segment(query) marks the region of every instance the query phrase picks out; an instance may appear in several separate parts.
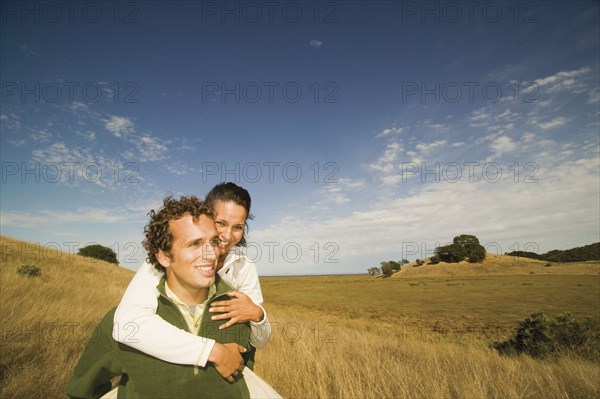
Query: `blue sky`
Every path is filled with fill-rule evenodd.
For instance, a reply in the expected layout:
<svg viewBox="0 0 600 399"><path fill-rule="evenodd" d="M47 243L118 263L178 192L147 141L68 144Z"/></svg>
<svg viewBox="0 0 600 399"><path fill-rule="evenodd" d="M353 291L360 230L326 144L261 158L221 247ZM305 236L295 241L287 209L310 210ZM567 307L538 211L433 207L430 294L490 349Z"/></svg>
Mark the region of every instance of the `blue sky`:
<svg viewBox="0 0 600 399"><path fill-rule="evenodd" d="M524 249L538 252L584 245L600 240L600 160L599 3L594 1L515 2L422 2L418 1L278 2L64 2L2 2L1 47L1 234L72 252L89 243L99 243L117 250L122 266L135 270L145 256L140 244L147 211L157 208L165 195L203 195L220 180L234 181L248 189L253 198L248 255L256 260L260 275L364 272L381 261L424 258L458 234L475 234L492 254Z"/></svg>

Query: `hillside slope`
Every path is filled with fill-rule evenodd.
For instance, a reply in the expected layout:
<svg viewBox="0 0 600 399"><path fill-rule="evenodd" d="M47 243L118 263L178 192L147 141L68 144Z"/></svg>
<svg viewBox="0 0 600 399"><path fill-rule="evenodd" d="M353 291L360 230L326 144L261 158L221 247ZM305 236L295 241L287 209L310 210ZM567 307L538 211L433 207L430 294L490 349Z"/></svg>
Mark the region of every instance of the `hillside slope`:
<svg viewBox="0 0 600 399"><path fill-rule="evenodd" d="M480 275L514 275L547 274L588 275L598 275L600 272L600 262L581 262L557 263L538 260L528 258L503 255L498 255L487 253L486 258L482 263L470 263L466 261L458 263L451 263L441 262L435 265L429 265L430 260L426 259L424 265L418 266L414 263L410 263L392 276L392 278L423 277L446 277ZM552 266L545 266L548 264Z"/></svg>
<svg viewBox="0 0 600 399"><path fill-rule="evenodd" d="M0 271L0 317L2 321L2 344L0 348L0 397L23 398L41 397L52 398L64 397L64 389L81 352L95 325L107 311L116 305L132 276L133 272L103 261L57 251L51 248L6 237L0 237L1 266ZM23 264L36 265L43 270L40 277L25 277L16 273L16 269ZM24 383L37 380L37 384Z"/></svg>

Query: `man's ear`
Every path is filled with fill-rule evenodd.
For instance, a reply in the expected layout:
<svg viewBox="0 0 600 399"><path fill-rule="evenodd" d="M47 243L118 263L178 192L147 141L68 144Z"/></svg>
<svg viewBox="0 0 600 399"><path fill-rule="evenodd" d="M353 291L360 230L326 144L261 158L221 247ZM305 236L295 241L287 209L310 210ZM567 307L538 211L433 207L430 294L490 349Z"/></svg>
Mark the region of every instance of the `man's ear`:
<svg viewBox="0 0 600 399"><path fill-rule="evenodd" d="M171 264L171 260L169 255L163 251L161 250L159 250L156 255L157 260L162 266L166 268L170 266Z"/></svg>

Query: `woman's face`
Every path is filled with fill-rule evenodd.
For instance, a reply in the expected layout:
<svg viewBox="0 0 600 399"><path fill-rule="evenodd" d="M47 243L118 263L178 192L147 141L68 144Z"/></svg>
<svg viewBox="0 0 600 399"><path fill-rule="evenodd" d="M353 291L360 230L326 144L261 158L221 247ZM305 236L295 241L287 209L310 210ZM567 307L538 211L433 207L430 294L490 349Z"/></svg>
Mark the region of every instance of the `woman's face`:
<svg viewBox="0 0 600 399"><path fill-rule="evenodd" d="M231 201L226 202L222 201L217 201L214 205L213 211L215 215L215 224L220 240L219 249L221 254L225 254L232 248L239 243L243 236L247 213L244 207Z"/></svg>

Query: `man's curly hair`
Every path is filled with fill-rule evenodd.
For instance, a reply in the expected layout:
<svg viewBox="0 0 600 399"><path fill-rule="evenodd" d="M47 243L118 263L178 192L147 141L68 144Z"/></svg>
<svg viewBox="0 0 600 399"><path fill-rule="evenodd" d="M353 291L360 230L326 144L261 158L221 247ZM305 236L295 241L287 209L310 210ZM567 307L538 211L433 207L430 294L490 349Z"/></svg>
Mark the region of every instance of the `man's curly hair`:
<svg viewBox="0 0 600 399"><path fill-rule="evenodd" d="M213 213L205 203L194 196L187 197L183 195L178 201L170 195L163 200L163 206L157 211L151 210L148 214L150 217L150 221L144 228L145 239L143 245L148 254L147 261L160 271L165 272L165 269L158 261L156 256L160 249L170 257L174 238L169 226L169 222L180 218L188 214L196 221L202 214L213 218Z"/></svg>

